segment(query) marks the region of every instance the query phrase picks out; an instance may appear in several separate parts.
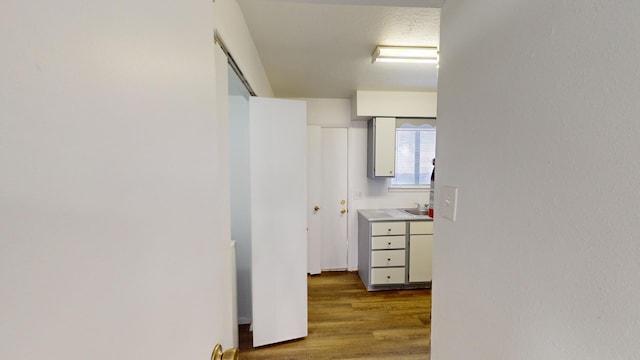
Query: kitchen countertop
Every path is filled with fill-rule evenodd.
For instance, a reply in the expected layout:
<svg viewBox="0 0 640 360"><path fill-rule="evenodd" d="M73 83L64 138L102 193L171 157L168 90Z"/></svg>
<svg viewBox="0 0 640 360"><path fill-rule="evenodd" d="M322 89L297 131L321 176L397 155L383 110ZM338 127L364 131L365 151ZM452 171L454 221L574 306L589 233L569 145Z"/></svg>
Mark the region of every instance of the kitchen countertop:
<svg viewBox="0 0 640 360"><path fill-rule="evenodd" d="M405 209L361 209L357 212L369 221L405 221L418 220L433 221L433 218L426 215L415 215L402 211Z"/></svg>

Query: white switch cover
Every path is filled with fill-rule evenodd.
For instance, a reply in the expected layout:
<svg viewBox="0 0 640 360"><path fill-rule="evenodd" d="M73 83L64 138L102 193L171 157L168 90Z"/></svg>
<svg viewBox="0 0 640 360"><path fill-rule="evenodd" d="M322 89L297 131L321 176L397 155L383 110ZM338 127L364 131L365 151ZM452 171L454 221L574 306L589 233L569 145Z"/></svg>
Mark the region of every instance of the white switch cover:
<svg viewBox="0 0 640 360"><path fill-rule="evenodd" d="M440 208L441 213L443 217L452 221L455 221L456 217L457 197L457 188L450 186L443 186L442 200Z"/></svg>

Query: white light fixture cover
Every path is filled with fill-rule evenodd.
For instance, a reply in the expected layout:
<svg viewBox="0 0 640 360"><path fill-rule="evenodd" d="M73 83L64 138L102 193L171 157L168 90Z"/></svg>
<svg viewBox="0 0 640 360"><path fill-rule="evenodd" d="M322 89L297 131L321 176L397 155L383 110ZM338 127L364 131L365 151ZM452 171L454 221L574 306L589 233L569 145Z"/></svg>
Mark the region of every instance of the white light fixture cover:
<svg viewBox="0 0 640 360"><path fill-rule="evenodd" d="M378 45L372 55L372 63L379 62L396 62L419 63L429 63L438 64L438 51L437 47L424 47L402 46L384 46Z"/></svg>

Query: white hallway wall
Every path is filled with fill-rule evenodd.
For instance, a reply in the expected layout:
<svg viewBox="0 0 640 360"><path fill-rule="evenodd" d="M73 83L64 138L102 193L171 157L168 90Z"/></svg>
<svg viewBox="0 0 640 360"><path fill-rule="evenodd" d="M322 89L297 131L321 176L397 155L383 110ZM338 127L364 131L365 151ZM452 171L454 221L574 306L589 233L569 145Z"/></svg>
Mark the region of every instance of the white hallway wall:
<svg viewBox="0 0 640 360"><path fill-rule="evenodd" d="M432 359L528 360L551 359L632 359L640 354L640 287L638 283L640 247L638 214L640 166L640 121L640 79L637 75L640 52L638 44L640 3L630 0L617 1L611 4L593 0L555 2L490 0L448 0L442 10L441 61L439 78L438 135L439 184L459 187L458 217L455 223L439 217L435 221Z"/></svg>
<svg viewBox="0 0 640 360"><path fill-rule="evenodd" d="M231 126L235 126L234 133L235 138L231 138L232 160L236 178L233 179L235 187L232 188L233 204L231 210L234 217L232 232L237 239L237 272L238 286L237 292L238 300L238 322L242 324L250 323L252 318L251 269L251 245L250 222L245 221L248 216L246 212L250 199L250 195L248 191L248 179L240 179L243 172L248 172L248 138L241 138L242 131L248 131L248 101L240 97L232 97L231 102L232 110L229 114ZM267 77L238 3L234 0L216 0L214 4L214 11L216 30L245 76L258 96L273 97L273 92ZM247 147L242 148L244 142Z"/></svg>
<svg viewBox="0 0 640 360"><path fill-rule="evenodd" d="M225 123L216 116L212 2L195 1L96 1L30 2L6 0L0 13L0 35L4 56L0 57L0 241L0 359L151 359L206 358L217 341L229 347L229 290L228 155Z"/></svg>
<svg viewBox="0 0 640 360"><path fill-rule="evenodd" d="M214 10L216 30L236 62L239 67L257 95L267 97L274 97L269 81L262 64L256 47L254 43L241 10L236 0L216 0L214 3Z"/></svg>

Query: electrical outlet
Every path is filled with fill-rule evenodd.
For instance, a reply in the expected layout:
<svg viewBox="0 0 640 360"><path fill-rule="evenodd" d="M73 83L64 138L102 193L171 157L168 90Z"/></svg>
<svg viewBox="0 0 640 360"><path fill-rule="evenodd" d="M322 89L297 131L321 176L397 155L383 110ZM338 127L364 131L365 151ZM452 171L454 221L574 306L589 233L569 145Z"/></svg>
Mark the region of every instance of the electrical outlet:
<svg viewBox="0 0 640 360"><path fill-rule="evenodd" d="M440 209L442 216L443 217L452 221L455 221L456 217L457 197L457 187L447 186L443 186L442 191L442 199Z"/></svg>

